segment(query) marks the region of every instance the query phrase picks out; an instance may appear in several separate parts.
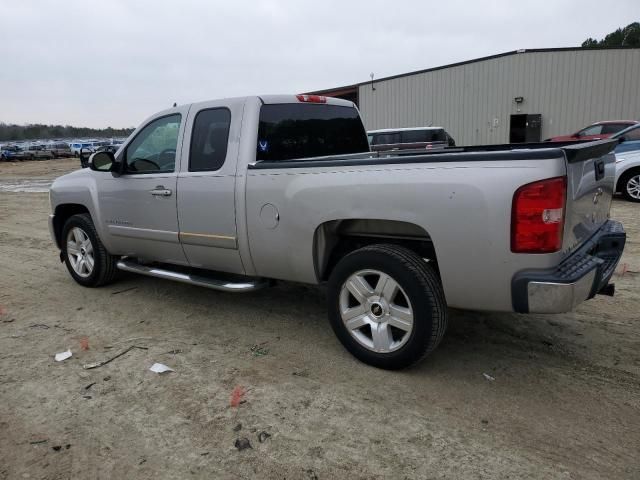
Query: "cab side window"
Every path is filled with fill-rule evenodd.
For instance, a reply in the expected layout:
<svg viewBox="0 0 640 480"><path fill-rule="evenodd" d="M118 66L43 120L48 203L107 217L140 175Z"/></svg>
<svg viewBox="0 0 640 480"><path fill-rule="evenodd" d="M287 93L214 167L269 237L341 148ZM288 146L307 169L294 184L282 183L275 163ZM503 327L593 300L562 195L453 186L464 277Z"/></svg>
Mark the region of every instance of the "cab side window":
<svg viewBox="0 0 640 480"><path fill-rule="evenodd" d="M143 128L125 150L125 169L127 174L166 173L173 172L175 168L175 163L179 129L181 121L181 114L176 114L156 119Z"/></svg>
<svg viewBox="0 0 640 480"><path fill-rule="evenodd" d="M219 170L225 162L226 157L228 140L231 117L230 111L226 108L215 108L199 111L195 118L191 141L189 161L189 171L193 172L202 171L212 171Z"/></svg>

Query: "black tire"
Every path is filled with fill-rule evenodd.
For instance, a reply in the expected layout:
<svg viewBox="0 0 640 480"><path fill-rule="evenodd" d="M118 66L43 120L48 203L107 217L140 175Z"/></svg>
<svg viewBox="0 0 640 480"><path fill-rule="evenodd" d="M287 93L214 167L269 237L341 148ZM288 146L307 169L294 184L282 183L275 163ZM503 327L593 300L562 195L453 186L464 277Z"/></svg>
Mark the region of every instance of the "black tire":
<svg viewBox="0 0 640 480"><path fill-rule="evenodd" d="M420 361L435 349L442 339L446 329L448 315L446 301L439 277L430 264L413 251L400 246L384 244L376 244L359 249L347 255L336 265L329 279L327 300L330 323L337 337L347 350L364 363L380 368L394 370L408 367ZM340 314L340 293L344 284L351 275L359 271L370 269L379 271L391 276L401 288L409 301L414 313L413 326L408 339L399 349L385 353L378 353L360 344L351 334L345 325Z"/></svg>
<svg viewBox="0 0 640 480"><path fill-rule="evenodd" d="M118 272L117 265L118 257L109 254L100 240L90 215L88 214L77 214L70 217L66 222L63 228L60 243L65 264L69 272L75 281L81 285L87 287L96 287L108 284L114 280ZM72 266L67 250L67 239L69 232L75 227L80 228L90 240L93 247L94 266L92 271L88 276L84 277L78 274Z"/></svg>
<svg viewBox="0 0 640 480"><path fill-rule="evenodd" d="M620 178L618 182L618 189L626 200L633 202L640 202L640 198L635 198L628 192L627 185L632 178L640 176L640 169L632 169L624 173Z"/></svg>

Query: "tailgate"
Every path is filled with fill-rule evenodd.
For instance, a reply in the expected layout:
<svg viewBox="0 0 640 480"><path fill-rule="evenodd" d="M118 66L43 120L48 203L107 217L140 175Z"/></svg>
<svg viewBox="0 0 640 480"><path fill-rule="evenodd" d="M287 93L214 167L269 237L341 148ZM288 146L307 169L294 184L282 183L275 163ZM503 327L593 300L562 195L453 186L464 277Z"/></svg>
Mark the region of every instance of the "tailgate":
<svg viewBox="0 0 640 480"><path fill-rule="evenodd" d="M617 144L618 140L606 140L602 141L577 144L563 147L567 163L567 198L563 250L569 252L592 236L608 219L614 189L615 173L615 156L613 151Z"/></svg>

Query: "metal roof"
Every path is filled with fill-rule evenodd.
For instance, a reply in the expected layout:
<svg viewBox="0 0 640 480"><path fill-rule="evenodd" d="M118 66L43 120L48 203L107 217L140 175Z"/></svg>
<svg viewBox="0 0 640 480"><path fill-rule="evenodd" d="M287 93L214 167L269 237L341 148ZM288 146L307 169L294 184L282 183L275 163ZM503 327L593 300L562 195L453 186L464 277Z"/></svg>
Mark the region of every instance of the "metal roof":
<svg viewBox="0 0 640 480"><path fill-rule="evenodd" d="M625 50L640 49L640 47L560 47L556 48L520 49L497 54L435 67L412 71L404 73L380 78L343 86L320 90L311 91L305 93L312 94L324 94L333 93L338 94L343 93L337 91L345 90L349 91L357 89L359 86L373 84L384 81L450 68L489 60L509 56L527 53L537 53L567 51L584 51L607 50Z"/></svg>

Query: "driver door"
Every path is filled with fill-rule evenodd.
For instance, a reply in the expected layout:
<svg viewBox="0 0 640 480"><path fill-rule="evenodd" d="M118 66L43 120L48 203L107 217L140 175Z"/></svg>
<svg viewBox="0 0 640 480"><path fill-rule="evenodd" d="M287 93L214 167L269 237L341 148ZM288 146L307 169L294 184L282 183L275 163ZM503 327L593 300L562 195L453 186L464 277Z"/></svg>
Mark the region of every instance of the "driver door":
<svg viewBox="0 0 640 480"><path fill-rule="evenodd" d="M124 165L120 176L102 175L98 192L104 230L108 232L112 253L138 257L145 260L152 260L178 264L188 264L179 240L176 202L177 168L185 121L188 111L187 106L151 120L136 132L134 137L120 153L118 160Z"/></svg>

